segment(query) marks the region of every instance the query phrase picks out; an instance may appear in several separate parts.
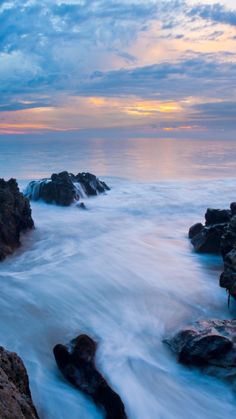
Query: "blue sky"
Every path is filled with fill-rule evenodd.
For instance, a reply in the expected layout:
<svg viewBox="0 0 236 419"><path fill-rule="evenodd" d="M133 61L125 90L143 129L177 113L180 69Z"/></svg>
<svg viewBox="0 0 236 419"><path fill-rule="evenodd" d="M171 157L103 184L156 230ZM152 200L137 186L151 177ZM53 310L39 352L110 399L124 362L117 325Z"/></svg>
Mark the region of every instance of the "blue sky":
<svg viewBox="0 0 236 419"><path fill-rule="evenodd" d="M236 125L236 6L232 0L203 2L175 0L162 1L150 0L27 0L2 0L0 4L0 83L1 87L0 106L0 135L16 134L78 131L89 129L116 129L141 130L147 134L174 133L180 131L184 135L209 131L234 132Z"/></svg>

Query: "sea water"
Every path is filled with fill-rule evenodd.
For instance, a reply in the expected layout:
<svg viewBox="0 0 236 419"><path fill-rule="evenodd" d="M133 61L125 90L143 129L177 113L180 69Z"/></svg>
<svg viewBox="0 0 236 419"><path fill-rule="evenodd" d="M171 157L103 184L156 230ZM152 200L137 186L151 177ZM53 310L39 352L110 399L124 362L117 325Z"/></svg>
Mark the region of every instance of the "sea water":
<svg viewBox="0 0 236 419"><path fill-rule="evenodd" d="M82 333L87 333L98 342L97 366L124 402L129 419L229 419L236 416L236 402L230 387L213 377L205 376L196 369L189 369L177 363L175 356L163 342L164 338L199 319L230 318L235 316L234 305L228 312L226 292L218 286L222 262L220 257L194 254L187 237L188 227L194 223L202 221L207 207L226 208L236 199L236 183L234 166L236 151L234 142L160 139L133 139L127 140L97 139L50 140L0 139L0 177L16 177L22 191L30 180L46 177L61 170L73 172L89 171L97 175L112 188L104 195L83 200L88 210L83 211L74 206L63 208L39 202L31 202L36 229L22 238L22 247L0 265L0 337L0 344L21 356L28 370L32 395L41 419L102 419L102 414L89 399L65 381L56 366L52 351L55 344L64 343Z"/></svg>

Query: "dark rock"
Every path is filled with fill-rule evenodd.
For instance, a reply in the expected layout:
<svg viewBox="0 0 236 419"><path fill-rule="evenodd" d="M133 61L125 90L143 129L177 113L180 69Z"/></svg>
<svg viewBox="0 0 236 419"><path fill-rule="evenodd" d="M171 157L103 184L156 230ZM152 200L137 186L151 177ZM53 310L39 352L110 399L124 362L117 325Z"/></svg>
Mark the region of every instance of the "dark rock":
<svg viewBox="0 0 236 419"><path fill-rule="evenodd" d="M77 203L76 207L83 210L87 210L87 208L83 202L82 202L78 204Z"/></svg>
<svg viewBox="0 0 236 419"><path fill-rule="evenodd" d="M221 237L225 230L226 224L217 224L219 225L215 225L208 227L203 227L198 234L194 235L192 239L191 238L191 242L194 247L195 251L203 253L213 253L217 254L220 253L221 243Z"/></svg>
<svg viewBox="0 0 236 419"><path fill-rule="evenodd" d="M227 289L230 295L234 297L236 300L236 249L232 249L230 252L225 255L224 260L224 270L220 277L220 286Z"/></svg>
<svg viewBox="0 0 236 419"><path fill-rule="evenodd" d="M206 223L204 227L199 223L192 226L189 231L189 236L196 252L221 254L224 262L224 270L220 277L220 286L227 289L228 293L236 299L236 202L232 202L230 205L230 210L208 209L205 215Z"/></svg>
<svg viewBox="0 0 236 419"><path fill-rule="evenodd" d="M103 408L107 419L125 419L127 418L122 400L110 387L101 374L97 371L95 363L96 343L91 338L86 335L81 335L71 341L67 346L58 344L54 348L54 354L58 367L66 379L80 390L91 397L97 405Z"/></svg>
<svg viewBox="0 0 236 419"><path fill-rule="evenodd" d="M230 205L230 208L232 215L236 215L236 202L232 202Z"/></svg>
<svg viewBox="0 0 236 419"><path fill-rule="evenodd" d="M27 372L22 361L17 354L6 351L4 348L0 347L0 418L5 419L37 419L38 417L36 410L33 404L29 387L29 382Z"/></svg>
<svg viewBox="0 0 236 419"><path fill-rule="evenodd" d="M83 187L87 196L95 196L99 193L102 193L106 191L111 190L110 189L106 184L105 182L99 180L95 175L88 173L79 173L76 177L75 175L76 182L79 182Z"/></svg>
<svg viewBox="0 0 236 419"><path fill-rule="evenodd" d="M209 320L197 322L194 326L188 327L178 333L173 337L165 341L177 354L179 362L192 366L197 366L202 368L204 372L211 374L223 379L228 379L235 382L236 376L236 320Z"/></svg>
<svg viewBox="0 0 236 419"><path fill-rule="evenodd" d="M204 227L202 224L203 223L198 223L194 224L194 225L190 227L188 237L191 239L202 231Z"/></svg>
<svg viewBox="0 0 236 419"><path fill-rule="evenodd" d="M25 191L25 195L32 200L37 200L41 199L48 203L52 203L64 206L68 206L82 198L90 196L94 196L100 193L103 193L110 189L104 182L99 180L95 175L88 173L79 173L78 175L74 175L65 171L58 174L52 174L51 178L42 179L38 181L34 181L30 182Z"/></svg>
<svg viewBox="0 0 236 419"><path fill-rule="evenodd" d="M220 286L227 289L230 295L236 299L236 214L231 219L225 232L222 236L221 245L221 252L223 257L224 263L224 268L223 272L220 277Z"/></svg>
<svg viewBox="0 0 236 419"><path fill-rule="evenodd" d="M236 243L236 216L233 216L227 226L222 236L221 243L221 253L223 257L224 258L234 247Z"/></svg>
<svg viewBox="0 0 236 419"><path fill-rule="evenodd" d="M2 260L8 255L12 253L16 248L20 246L20 237L21 233L34 227L34 223L31 216L31 209L29 204L29 200L20 193L17 183L15 179L11 179L7 181L0 179L0 260Z"/></svg>
<svg viewBox="0 0 236 419"><path fill-rule="evenodd" d="M206 225L207 226L215 224L225 223L229 222L232 215L230 210L226 210L214 209L208 208L205 215Z"/></svg>

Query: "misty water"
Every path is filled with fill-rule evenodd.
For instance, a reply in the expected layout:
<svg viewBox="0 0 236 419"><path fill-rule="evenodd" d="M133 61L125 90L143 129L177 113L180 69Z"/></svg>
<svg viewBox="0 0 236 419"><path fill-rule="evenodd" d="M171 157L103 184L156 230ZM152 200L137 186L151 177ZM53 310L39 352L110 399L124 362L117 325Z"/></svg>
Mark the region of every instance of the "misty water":
<svg viewBox="0 0 236 419"><path fill-rule="evenodd" d="M233 306L228 312L226 292L218 287L218 279L222 264L220 257L198 255L194 253L187 239L189 225L202 220L207 206L225 208L236 199L235 176L236 147L233 141L211 141L156 139L134 139L126 140L106 139L54 140L4 139L0 139L0 156L1 178L16 177L22 190L30 180L41 178L62 170L73 172L89 171L97 175L111 187L111 191L104 195L84 200L89 211L82 211L74 206L67 208L33 202L32 208L36 229L23 238L21 248L0 265L0 305L1 309L0 324L1 345L21 356L28 370L32 394L41 419L102 419L102 414L88 398L72 387L64 380L56 366L52 351L54 344L65 343L81 333L87 333L99 343L96 362L107 380L123 399L129 419L227 419L235 417L236 411L235 397L227 385L216 379L180 365L162 340L183 326L202 318L232 318L235 314Z"/></svg>

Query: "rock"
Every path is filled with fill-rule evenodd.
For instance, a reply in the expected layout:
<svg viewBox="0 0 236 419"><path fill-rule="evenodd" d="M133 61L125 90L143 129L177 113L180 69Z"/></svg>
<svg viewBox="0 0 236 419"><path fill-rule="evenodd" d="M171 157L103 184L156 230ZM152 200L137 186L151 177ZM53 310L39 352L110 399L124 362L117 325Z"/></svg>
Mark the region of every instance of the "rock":
<svg viewBox="0 0 236 419"><path fill-rule="evenodd" d="M205 372L223 379L227 379L235 383L236 377L236 320L204 320L182 330L173 337L164 341L177 353L179 362L192 366L200 367Z"/></svg>
<svg viewBox="0 0 236 419"><path fill-rule="evenodd" d="M78 208L83 210L87 210L87 208L83 202L79 203L75 206Z"/></svg>
<svg viewBox="0 0 236 419"><path fill-rule="evenodd" d="M221 253L223 257L223 258L233 249L236 244L236 216L234 215L231 219L229 223L227 225L227 229L226 227L223 236L222 234L221 245Z"/></svg>
<svg viewBox="0 0 236 419"><path fill-rule="evenodd" d="M33 228L35 226L31 216L31 210L29 200L20 193L17 183L15 179L11 179L7 181L0 179L0 260L2 260L20 246L20 237L21 233Z"/></svg>
<svg viewBox="0 0 236 419"><path fill-rule="evenodd" d="M110 387L103 377L98 371L95 364L96 343L91 338L86 335L81 335L71 341L67 346L59 344L54 347L54 354L58 367L66 379L80 390L91 397L95 403L97 405L103 408L107 419L125 419L127 418L122 400Z"/></svg>
<svg viewBox="0 0 236 419"><path fill-rule="evenodd" d="M197 223L195 224L191 227L190 227L188 235L189 238L191 239L202 231L204 227L202 224L203 223Z"/></svg>
<svg viewBox="0 0 236 419"><path fill-rule="evenodd" d="M79 173L76 177L75 175L76 182L78 182L83 188L87 196L95 196L99 193L103 193L111 189L106 185L106 183L98 179L95 175L88 173Z"/></svg>
<svg viewBox="0 0 236 419"><path fill-rule="evenodd" d="M232 215L230 210L226 210L214 209L208 208L205 215L206 225L207 226L211 225L216 224L226 223L229 222Z"/></svg>
<svg viewBox="0 0 236 419"><path fill-rule="evenodd" d="M232 215L236 215L236 202L232 202L230 205L230 208Z"/></svg>
<svg viewBox="0 0 236 419"><path fill-rule="evenodd" d="M221 243L222 234L223 234L225 230L226 224L217 224L219 225L215 225L207 227L203 227L198 234L194 235L192 239L191 238L191 242L194 247L195 251L203 253L216 253L214 254L220 253Z"/></svg>
<svg viewBox="0 0 236 419"><path fill-rule="evenodd" d="M57 205L68 206L82 198L90 196L94 196L100 193L104 193L110 189L104 182L98 179L95 175L88 173L79 173L78 175L74 175L65 171L58 174L52 174L50 179L46 178L38 181L34 181L30 182L25 191L25 196L32 200L37 200L41 199L48 203L53 203Z"/></svg>
<svg viewBox="0 0 236 419"><path fill-rule="evenodd" d="M232 249L230 252L225 255L224 260L224 270L220 277L220 286L227 289L230 295L234 297L236 300L236 249Z"/></svg>
<svg viewBox="0 0 236 419"><path fill-rule="evenodd" d="M22 361L17 354L6 351L3 347L0 347L0 418L5 419L37 419L38 417L36 410L33 404L29 387L29 382L27 372Z"/></svg>
<svg viewBox="0 0 236 419"><path fill-rule="evenodd" d="M221 252L223 257L224 263L224 268L223 272L220 277L220 286L227 289L230 295L236 299L236 214L231 219L226 230L222 237L221 244Z"/></svg>
<svg viewBox="0 0 236 419"><path fill-rule="evenodd" d="M228 293L236 299L236 202L232 202L230 205L230 210L208 209L205 215L206 223L204 227L200 223L194 224L189 231L189 237L193 246L194 246L195 251L205 253L214 253L222 255L224 263L224 270L220 277L220 286L227 289Z"/></svg>

